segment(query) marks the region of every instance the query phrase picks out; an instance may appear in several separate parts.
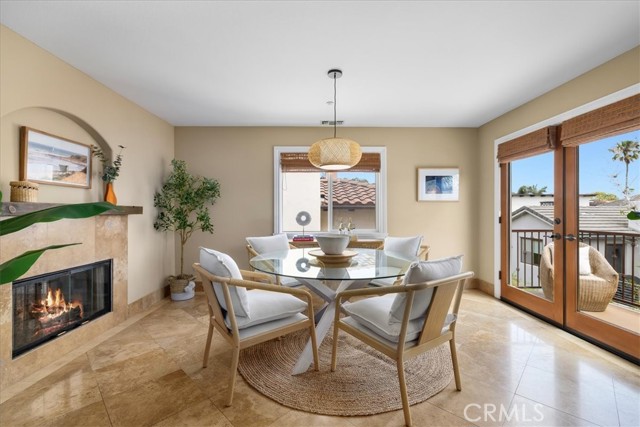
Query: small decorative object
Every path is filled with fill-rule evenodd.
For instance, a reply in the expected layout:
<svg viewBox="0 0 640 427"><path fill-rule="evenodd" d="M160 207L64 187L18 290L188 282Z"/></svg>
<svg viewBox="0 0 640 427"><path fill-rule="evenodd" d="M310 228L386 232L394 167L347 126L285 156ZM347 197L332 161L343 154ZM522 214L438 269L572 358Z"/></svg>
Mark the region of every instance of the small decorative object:
<svg viewBox="0 0 640 427"><path fill-rule="evenodd" d="M23 126L20 130L20 180L53 185L59 185L83 188L90 188L91 178L91 147L87 145Z"/></svg>
<svg viewBox="0 0 640 427"><path fill-rule="evenodd" d="M310 268L310 263L308 258L304 257L302 257L296 261L296 267L298 271L303 272L307 272Z"/></svg>
<svg viewBox="0 0 640 427"><path fill-rule="evenodd" d="M349 235L329 234L315 236L323 253L327 255L339 255L343 253L349 244L350 239Z"/></svg>
<svg viewBox="0 0 640 427"><path fill-rule="evenodd" d="M417 185L418 191L418 201L459 201L459 169L455 168L418 168L418 181Z"/></svg>
<svg viewBox="0 0 640 427"><path fill-rule="evenodd" d="M313 256L321 263L327 265L332 265L340 264L342 267L345 264L350 263L352 258L358 254L354 251L345 250L340 254L326 254L320 250L309 250L309 255ZM311 265L317 265L319 262L310 261Z"/></svg>
<svg viewBox="0 0 640 427"><path fill-rule="evenodd" d="M304 227L310 224L311 220L311 215L306 211L300 211L296 217L296 222L303 227L301 235L297 235L293 236L293 241L313 241L313 235L306 235L305 232Z"/></svg>
<svg viewBox="0 0 640 427"><path fill-rule="evenodd" d="M199 230L213 234L214 227L211 221L208 205L213 205L220 196L220 187L218 181L204 177L193 176L186 171L186 161L173 159L172 164L173 170L159 192L154 194L154 207L159 209L158 215L154 223L154 229L158 231L173 231L179 234L180 240L180 266L179 275L168 278L172 294L177 293L181 294L185 293L189 282L193 281L193 275L184 273L184 246L194 231Z"/></svg>
<svg viewBox="0 0 640 427"><path fill-rule="evenodd" d="M343 218L339 218L340 224L339 222L339 227L338 227L340 234L346 234L350 236L350 240L353 241L357 241L357 235L352 231L355 229L355 225L352 222L352 221L351 217L350 217L347 224L345 225L342 219Z"/></svg>
<svg viewBox="0 0 640 427"><path fill-rule="evenodd" d="M103 169L102 180L106 183L104 200L115 205L117 204L117 198L114 191L113 183L119 175L120 168L122 164L122 151L125 147L121 145L117 146L121 149L116 156L115 160L112 161L108 159L101 148L94 145L91 148L92 153L101 161Z"/></svg>
<svg viewBox="0 0 640 427"><path fill-rule="evenodd" d="M10 202L37 202L37 198L39 186L37 183L33 183L28 181L11 181L10 184L11 189L10 198Z"/></svg>

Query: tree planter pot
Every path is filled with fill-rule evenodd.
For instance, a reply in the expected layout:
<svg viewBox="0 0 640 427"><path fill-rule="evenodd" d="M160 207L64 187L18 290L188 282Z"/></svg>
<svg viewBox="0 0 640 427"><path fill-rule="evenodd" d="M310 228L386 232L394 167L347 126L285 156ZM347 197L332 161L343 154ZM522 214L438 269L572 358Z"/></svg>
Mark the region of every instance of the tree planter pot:
<svg viewBox="0 0 640 427"><path fill-rule="evenodd" d="M189 277L184 279L180 279L175 276L170 276L167 280L170 287L171 295L171 299L174 301L178 301L187 300L193 298L195 294L195 286L194 277Z"/></svg>

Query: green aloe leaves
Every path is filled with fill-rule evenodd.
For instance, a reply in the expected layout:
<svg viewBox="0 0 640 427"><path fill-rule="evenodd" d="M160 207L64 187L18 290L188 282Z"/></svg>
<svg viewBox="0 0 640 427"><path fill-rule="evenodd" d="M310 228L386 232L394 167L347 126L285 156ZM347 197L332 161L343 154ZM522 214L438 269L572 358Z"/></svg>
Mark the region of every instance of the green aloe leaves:
<svg viewBox="0 0 640 427"><path fill-rule="evenodd" d="M57 221L63 219L73 219L88 218L113 209L118 207L106 202L89 203L63 205L45 209L9 218L0 222L0 236L2 236L19 231L34 224ZM0 265L0 284L8 283L13 281L26 273L29 269L45 251L80 244L78 243L72 243L70 244L52 245L44 248L28 251Z"/></svg>

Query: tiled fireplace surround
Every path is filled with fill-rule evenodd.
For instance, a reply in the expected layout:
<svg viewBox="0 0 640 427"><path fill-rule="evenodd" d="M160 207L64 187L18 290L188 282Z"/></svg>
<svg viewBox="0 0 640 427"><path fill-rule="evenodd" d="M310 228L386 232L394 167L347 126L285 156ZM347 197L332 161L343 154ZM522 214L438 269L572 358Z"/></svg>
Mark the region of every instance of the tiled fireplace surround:
<svg viewBox="0 0 640 427"><path fill-rule="evenodd" d="M112 296L112 312L90 322L36 348L12 360L12 293L10 284L0 285L0 389L4 389L19 382L41 368L48 366L80 345L112 328L128 318L127 246L128 214L104 214L99 216L86 219L62 220L50 223L37 224L18 232L0 237L0 263L26 251L54 244L79 242L83 244L46 252L24 276L24 278L108 259L113 259Z"/></svg>

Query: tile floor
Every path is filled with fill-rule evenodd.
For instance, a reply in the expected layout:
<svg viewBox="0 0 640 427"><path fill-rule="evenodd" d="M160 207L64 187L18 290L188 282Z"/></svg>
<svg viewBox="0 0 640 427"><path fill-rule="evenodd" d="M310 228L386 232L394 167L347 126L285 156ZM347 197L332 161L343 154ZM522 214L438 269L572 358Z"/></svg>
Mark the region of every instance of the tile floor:
<svg viewBox="0 0 640 427"><path fill-rule="evenodd" d="M181 302L164 301L62 359L57 366L41 370L22 382L0 392L0 422L1 426L230 426L347 426L402 426L404 420L401 410L368 417L327 417L291 410L272 401L250 388L239 375L233 407L223 405L229 373L230 350L217 334L208 369L201 369L201 361L206 337L208 316L204 296L200 294L193 300ZM637 366L538 320L476 290L464 293L457 336L463 389L457 393L453 382L440 393L411 409L415 426L529 426L640 426L640 371Z"/></svg>

